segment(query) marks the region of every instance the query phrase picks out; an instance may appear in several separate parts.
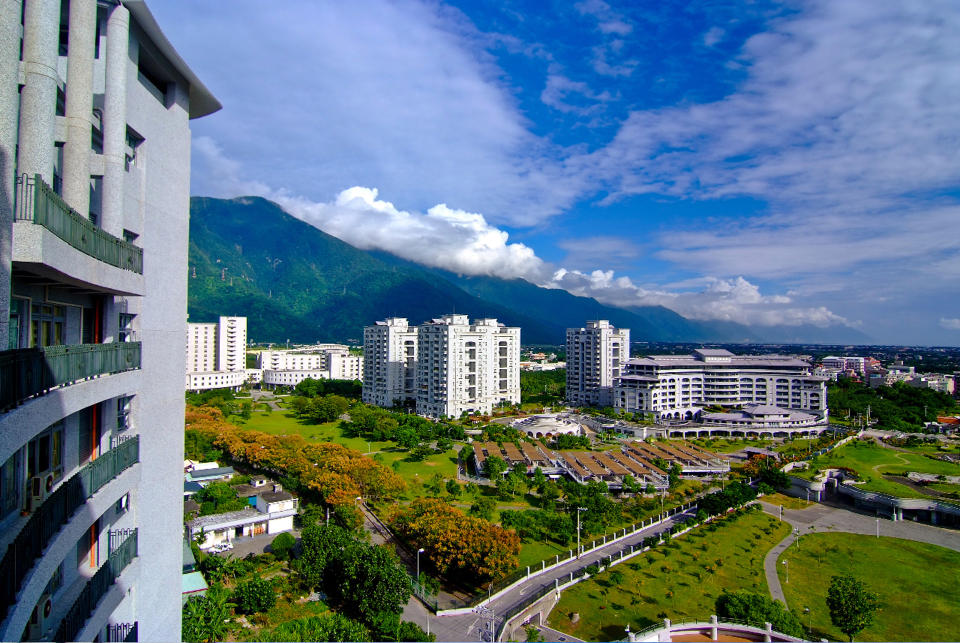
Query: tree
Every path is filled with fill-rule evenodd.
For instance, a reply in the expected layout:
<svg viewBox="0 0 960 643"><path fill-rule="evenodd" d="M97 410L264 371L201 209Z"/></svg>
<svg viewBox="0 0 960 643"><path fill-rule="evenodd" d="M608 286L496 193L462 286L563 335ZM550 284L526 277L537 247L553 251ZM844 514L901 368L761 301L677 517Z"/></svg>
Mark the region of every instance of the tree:
<svg viewBox="0 0 960 643"><path fill-rule="evenodd" d="M234 592L233 599L239 611L246 614L250 614L267 611L273 607L276 601L276 593L270 581L259 578L254 579L240 583Z"/></svg>
<svg viewBox="0 0 960 643"><path fill-rule="evenodd" d="M485 461L484 466L487 477L492 480L496 480L507 470L508 466L505 460L498 456L490 456Z"/></svg>
<svg viewBox="0 0 960 643"><path fill-rule="evenodd" d="M224 640L227 629L226 621L230 615L226 592L222 587L213 585L204 596L192 596L182 608L182 636L184 641L188 643L201 643Z"/></svg>
<svg viewBox="0 0 960 643"><path fill-rule="evenodd" d="M382 547L358 543L343 552L343 556L335 562L336 569L334 573L338 578L336 593L343 602L347 612L371 624L373 618L382 613L399 615L412 594L410 578L400 565L395 556Z"/></svg>
<svg viewBox="0 0 960 643"><path fill-rule="evenodd" d="M723 617L760 626L766 622L770 622L775 631L799 638L803 637L804 633L802 625L796 616L787 610L783 603L773 600L767 596L743 590L735 592L725 592L718 597L716 601L717 615Z"/></svg>
<svg viewBox="0 0 960 643"><path fill-rule="evenodd" d="M462 486L459 483L452 479L446 481L446 489L447 493L451 495L455 499L459 498L462 494L463 490Z"/></svg>
<svg viewBox="0 0 960 643"><path fill-rule="evenodd" d="M271 551L277 559L284 560L290 557L292 548L295 546L295 538L288 532L282 532L272 540L270 547Z"/></svg>
<svg viewBox="0 0 960 643"><path fill-rule="evenodd" d="M330 560L337 556L341 555L342 550L351 545L353 541L348 532L339 526L333 525L328 526L314 524L303 529L301 536L302 553L300 558L297 562L297 568L306 583L312 587L320 587L324 580L326 568Z"/></svg>
<svg viewBox="0 0 960 643"><path fill-rule="evenodd" d="M880 606L878 596L867 588L860 580L850 575L832 576L826 599L832 623L852 641L854 636L871 624L875 613Z"/></svg>
<svg viewBox="0 0 960 643"><path fill-rule="evenodd" d="M361 624L339 613L329 612L324 615L302 618L280 624L272 630L262 632L256 640L265 641L372 641L369 631Z"/></svg>

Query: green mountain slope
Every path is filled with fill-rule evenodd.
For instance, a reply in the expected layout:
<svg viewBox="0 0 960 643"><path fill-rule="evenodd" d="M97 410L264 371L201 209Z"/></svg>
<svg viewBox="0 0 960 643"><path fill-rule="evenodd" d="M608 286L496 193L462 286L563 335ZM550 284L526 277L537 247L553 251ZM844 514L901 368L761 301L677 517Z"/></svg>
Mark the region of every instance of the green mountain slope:
<svg viewBox="0 0 960 643"><path fill-rule="evenodd" d="M730 322L689 320L663 306L617 308L558 289L544 289L521 279L508 280L479 276L466 277L416 264L384 252L362 251L284 212L278 205L262 198L246 197L230 200L196 197L191 200L189 298L190 321L213 321L220 315L247 315L250 340L279 342L360 341L363 326L390 316L407 317L414 325L448 312L460 312L475 317L494 317L507 324L523 328L523 343L563 344L567 327L580 327L589 319L609 319L615 326L630 328L633 341L724 342L834 342L865 343L869 338L847 327L750 327Z"/></svg>
<svg viewBox="0 0 960 643"><path fill-rule="evenodd" d="M243 315L248 317L248 335L252 341L299 342L360 340L363 326L389 316L405 316L414 324L450 312L461 312L476 317L495 317L508 324L522 326L526 342L559 342L552 327L500 305L484 301L420 269L390 265L291 216L269 200L249 197L227 200L200 197L191 199L189 297L190 321L214 321L218 315Z"/></svg>

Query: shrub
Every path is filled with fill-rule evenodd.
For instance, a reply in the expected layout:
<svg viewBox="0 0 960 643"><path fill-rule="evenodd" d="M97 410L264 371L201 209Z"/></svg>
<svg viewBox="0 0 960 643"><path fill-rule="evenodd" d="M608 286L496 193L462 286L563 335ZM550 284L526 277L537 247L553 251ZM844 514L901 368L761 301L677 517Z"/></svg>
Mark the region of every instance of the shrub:
<svg viewBox="0 0 960 643"><path fill-rule="evenodd" d="M233 595L233 600L236 604L238 611L247 614L251 614L266 611L272 608L276 601L276 593L272 585L269 581L257 578L252 580L240 583Z"/></svg>
<svg viewBox="0 0 960 643"><path fill-rule="evenodd" d="M283 532L273 539L270 546L273 554L277 559L284 560L289 559L293 548L296 542L295 538L288 532Z"/></svg>

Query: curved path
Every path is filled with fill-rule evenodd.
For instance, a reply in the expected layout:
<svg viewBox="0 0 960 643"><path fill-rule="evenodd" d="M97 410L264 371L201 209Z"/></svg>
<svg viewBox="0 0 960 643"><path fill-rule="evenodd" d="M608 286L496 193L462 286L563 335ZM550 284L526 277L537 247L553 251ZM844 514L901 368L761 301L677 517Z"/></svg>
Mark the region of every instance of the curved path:
<svg viewBox="0 0 960 643"><path fill-rule="evenodd" d="M798 531L801 538L811 533L811 527L818 533L830 532L862 534L876 536L879 524L879 533L883 536L923 542L960 551L960 531L909 521L894 522L842 508L818 503L812 507L800 510L783 509L783 518L795 531L769 551L764 561L765 576L773 598L787 604L777 573L777 564L779 557L794 541ZM776 517L780 516L780 507L761 501L764 511Z"/></svg>
<svg viewBox="0 0 960 643"><path fill-rule="evenodd" d="M528 582L520 584L501 596L495 598L487 605L489 612L450 616L435 616L418 600L412 597L403 611L402 619L415 622L426 630L428 622L430 632L436 634L438 641L465 641L488 640L484 631L489 629L490 613L498 629L504 620L500 615L523 602L526 596L546 585L553 585L556 579L562 579L582 567L602 560L626 546L640 543L643 538L666 531L675 521L685 518L695 512L695 508L673 516L664 522L620 540L610 543L541 575L530 578ZM563 635L567 641L577 641L574 637L560 633L554 640L563 640L558 637Z"/></svg>

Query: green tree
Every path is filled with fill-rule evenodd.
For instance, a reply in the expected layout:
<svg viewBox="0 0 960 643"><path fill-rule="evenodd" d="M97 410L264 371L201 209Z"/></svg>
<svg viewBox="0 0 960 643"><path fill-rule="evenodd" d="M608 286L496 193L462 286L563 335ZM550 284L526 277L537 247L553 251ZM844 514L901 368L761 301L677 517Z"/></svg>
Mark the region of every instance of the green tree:
<svg viewBox="0 0 960 643"><path fill-rule="evenodd" d="M871 624L875 613L880 606L878 596L867 588L860 580L850 575L832 576L826 599L832 623L852 641L854 636Z"/></svg>
<svg viewBox="0 0 960 643"><path fill-rule="evenodd" d="M505 460L498 456L490 456L485 461L484 465L485 473L489 479L496 480L507 470L508 466Z"/></svg>
<svg viewBox="0 0 960 643"><path fill-rule="evenodd" d="M387 550L378 546L359 544L344 551L336 570L337 582L336 592L343 602L347 613L371 623L371 619L380 613L400 614L412 593L410 578L393 555Z"/></svg>
<svg viewBox="0 0 960 643"><path fill-rule="evenodd" d="M213 585L204 596L192 596L182 608L182 636L184 641L188 643L203 643L224 640L227 630L227 620L230 615L226 592L221 586Z"/></svg>
<svg viewBox="0 0 960 643"><path fill-rule="evenodd" d="M239 583L232 598L241 613L250 614L268 611L276 604L276 593L270 581L259 578L255 578L251 580Z"/></svg>
<svg viewBox="0 0 960 643"><path fill-rule="evenodd" d="M525 628L526 639L525 639L527 643L538 643L544 641L543 637L539 629L535 625L530 625Z"/></svg>
<svg viewBox="0 0 960 643"><path fill-rule="evenodd" d="M496 505L495 499L487 496L483 496L478 498L471 506L469 510L470 514L485 520L491 520L493 515L493 510Z"/></svg>
<svg viewBox="0 0 960 643"><path fill-rule="evenodd" d="M451 479L446 481L446 489L447 493L451 495L455 499L459 498L462 494L463 490L463 487L453 479Z"/></svg>
<svg viewBox="0 0 960 643"><path fill-rule="evenodd" d="M301 555L297 563L297 568L301 576L310 587L320 587L323 583L327 566L333 558L341 555L342 551L354 542L348 531L336 525L313 524L303 529L301 536Z"/></svg>
<svg viewBox="0 0 960 643"><path fill-rule="evenodd" d="M271 551L278 559L283 560L287 559L291 556L292 550L296 542L295 538L288 532L282 532L272 540L270 547Z"/></svg>
<svg viewBox="0 0 960 643"><path fill-rule="evenodd" d="M802 625L796 616L787 610L783 603L774 600L767 596L743 590L735 592L724 592L716 600L717 615L726 618L759 626L766 622L770 622L774 630L795 637L802 638L804 634Z"/></svg>
<svg viewBox="0 0 960 643"><path fill-rule="evenodd" d="M289 642L312 641L372 641L370 633L363 625L339 613L330 612L320 616L306 617L283 623L271 630L263 631L256 640L263 641L285 641Z"/></svg>

